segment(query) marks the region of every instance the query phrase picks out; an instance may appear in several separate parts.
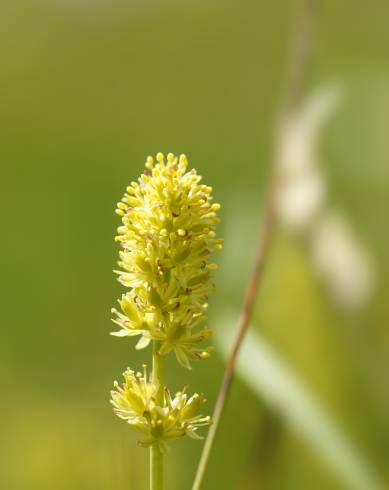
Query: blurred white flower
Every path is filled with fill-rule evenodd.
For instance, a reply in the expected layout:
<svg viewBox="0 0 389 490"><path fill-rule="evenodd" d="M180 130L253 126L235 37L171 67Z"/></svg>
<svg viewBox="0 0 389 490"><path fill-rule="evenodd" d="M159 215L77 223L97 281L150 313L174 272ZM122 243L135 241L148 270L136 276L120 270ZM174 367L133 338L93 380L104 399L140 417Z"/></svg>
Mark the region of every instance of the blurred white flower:
<svg viewBox="0 0 389 490"><path fill-rule="evenodd" d="M372 289L374 277L374 271L370 256L352 231L346 220L339 214L327 213L318 220L312 230L311 238L312 254L318 273L327 284L335 300L346 307L355 307L365 303L370 296Z"/></svg>
<svg viewBox="0 0 389 490"><path fill-rule="evenodd" d="M338 106L341 98L341 90L339 86L335 85L328 85L318 90L305 99L301 108L294 113L283 126L281 130L281 143L277 161L278 171L281 175L295 175L305 171L310 168L317 166L319 162L318 151L319 142L322 132L324 126L333 114Z"/></svg>
<svg viewBox="0 0 389 490"><path fill-rule="evenodd" d="M291 115L281 129L280 138L280 146L276 165L277 183L275 205L280 221L302 237L309 248L317 271L330 290L335 300L343 306L353 308L363 305L369 297L373 284L373 268L368 254L353 234L345 219L329 213L327 199L327 181L320 167L319 143L324 124L328 121L339 103L341 92L338 86L327 86L314 93L303 102L302 106Z"/></svg>
<svg viewBox="0 0 389 490"><path fill-rule="evenodd" d="M324 203L326 198L326 183L321 173L317 170L309 170L298 177L290 179L290 182L283 182L282 189L278 194L276 203L278 215L281 220L295 230L302 230L315 219L318 211Z"/></svg>
<svg viewBox="0 0 389 490"><path fill-rule="evenodd" d="M279 152L277 156L277 167L278 185L276 197L276 206L280 220L296 231L301 231L310 224L324 204L326 199L326 182L319 168L318 145L323 125L333 112L339 99L340 89L335 86L328 86L318 91L306 99L302 107L291 116L281 129L281 142Z"/></svg>

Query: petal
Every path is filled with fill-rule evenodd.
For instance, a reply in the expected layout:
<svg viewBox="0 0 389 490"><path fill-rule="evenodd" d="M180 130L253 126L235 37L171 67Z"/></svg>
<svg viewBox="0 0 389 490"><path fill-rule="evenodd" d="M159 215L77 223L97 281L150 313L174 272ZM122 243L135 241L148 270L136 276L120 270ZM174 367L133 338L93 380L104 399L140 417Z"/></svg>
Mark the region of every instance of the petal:
<svg viewBox="0 0 389 490"><path fill-rule="evenodd" d="M122 329L119 331L110 332L110 335L118 337L133 336L135 336L141 334L141 331L136 330L132 331L126 329Z"/></svg>
<svg viewBox="0 0 389 490"><path fill-rule="evenodd" d="M190 370L192 369L190 365L188 357L182 349L178 347L176 347L175 350L176 358L180 365Z"/></svg>
<svg viewBox="0 0 389 490"><path fill-rule="evenodd" d="M142 336L137 343L135 348L137 349L135 350L140 350L146 347L150 344L151 339L148 337Z"/></svg>

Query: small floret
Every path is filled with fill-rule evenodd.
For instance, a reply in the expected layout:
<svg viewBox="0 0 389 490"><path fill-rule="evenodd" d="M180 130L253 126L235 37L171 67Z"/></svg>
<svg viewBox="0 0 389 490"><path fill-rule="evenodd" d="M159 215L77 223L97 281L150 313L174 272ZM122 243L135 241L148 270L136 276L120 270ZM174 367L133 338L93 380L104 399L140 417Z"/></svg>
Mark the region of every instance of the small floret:
<svg viewBox="0 0 389 490"><path fill-rule="evenodd" d="M182 437L187 435L194 439L201 439L197 432L197 428L211 424L209 416L204 417L198 413L205 402L203 395L195 394L188 398L184 390L173 397L166 388L163 394L163 401L159 406L156 402L159 385L148 378L146 366L142 375L127 368L123 375L125 381L121 386L115 381L114 388L111 392L111 402L117 415L122 419L139 430L145 436L140 441L140 445L147 446L158 444L162 450L166 450L166 441Z"/></svg>

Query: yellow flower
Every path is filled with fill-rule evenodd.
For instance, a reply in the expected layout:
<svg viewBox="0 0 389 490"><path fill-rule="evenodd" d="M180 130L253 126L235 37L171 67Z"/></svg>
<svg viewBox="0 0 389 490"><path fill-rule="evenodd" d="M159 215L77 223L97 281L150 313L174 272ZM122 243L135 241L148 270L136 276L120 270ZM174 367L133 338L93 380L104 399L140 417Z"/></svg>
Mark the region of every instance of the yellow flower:
<svg viewBox="0 0 389 490"><path fill-rule="evenodd" d="M166 163L163 155L158 153L155 165L152 157L147 158L145 173L136 182L132 182L122 200L118 205L116 213L123 218L116 239L121 245L118 280L130 290L119 301L121 311L113 309L115 317L113 321L120 326L120 330L112 334L118 336L142 336L136 348L146 347L152 339L161 342L160 354L166 354L173 350L181 365L190 368L190 360L208 357L211 349L198 347L199 343L211 335L211 329L197 329L205 320L205 314L208 304L208 294L214 290L210 274L217 266L209 261L211 252L221 250L223 240L216 238L214 229L219 220L215 213L220 209L220 204L212 204L211 187L200 184L201 178L194 169L187 171L187 159L183 154L178 158L168 153Z"/></svg>
<svg viewBox="0 0 389 490"><path fill-rule="evenodd" d="M210 417L204 417L197 414L205 401L202 395L195 394L189 398L184 391L176 394L173 398L166 388L163 395L163 402L160 406L156 404L158 385L147 378L146 366L143 375L128 369L123 374L125 381L121 387L116 381L111 392L111 402L117 415L128 423L136 428L146 436L139 443L145 447L155 443L160 445L161 449L165 450L165 441L187 435L195 439L202 439L197 433L198 427L209 425Z"/></svg>

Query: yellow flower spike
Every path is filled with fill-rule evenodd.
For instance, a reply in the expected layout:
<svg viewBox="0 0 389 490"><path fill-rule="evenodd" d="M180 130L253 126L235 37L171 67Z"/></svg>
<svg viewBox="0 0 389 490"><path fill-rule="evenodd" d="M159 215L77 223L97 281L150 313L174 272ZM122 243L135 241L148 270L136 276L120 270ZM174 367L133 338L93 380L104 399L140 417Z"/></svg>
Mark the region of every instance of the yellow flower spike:
<svg viewBox="0 0 389 490"><path fill-rule="evenodd" d="M137 182L132 182L122 200L117 206L117 214L122 217L122 225L118 229L117 241L121 244L118 279L129 290L120 303L122 312L114 310L114 321L121 329L112 334L121 337L139 335L141 339L136 348L144 348L152 340L160 342L160 352L164 354L174 351L179 364L189 368L190 361L207 357L202 354L209 351L196 345L207 337L197 330L204 320L203 313L207 306L209 293L214 289L211 279L211 272L216 269L216 264L209 262L211 253L222 249L222 241L216 237L215 228L219 220L215 213L221 208L219 204L212 204L212 187L201 184L201 178L194 169L187 171L188 159L183 153L178 158L172 153L167 153L166 160L163 153L158 153L155 159L149 155L146 160L147 174L142 174ZM135 322L133 315L134 310L139 317Z"/></svg>
<svg viewBox="0 0 389 490"><path fill-rule="evenodd" d="M210 424L210 417L201 415L200 411L205 401L202 395L187 396L185 388L173 396L166 387L164 357L172 352L181 366L191 370L191 361L207 359L213 351L212 347L203 347L202 343L211 337L212 331L204 325L209 295L215 288L212 282L212 272L217 265L210 261L211 253L221 250L223 241L216 236L215 228L219 221L216 215L220 208L219 204L212 204L212 188L201 183L201 178L194 169L187 171L188 161L185 155L175 156L172 152L165 155L159 152L155 158L148 156L145 163L146 169L136 182L131 182L116 209L123 223L118 228L115 240L120 244L118 279L127 290L118 301L120 308L112 308L113 321L120 329L110 333L117 337L139 337L135 349L143 349L152 344L153 371L149 376L145 365L142 373L136 373L130 369L124 371L124 384L115 383L111 395L111 403L117 416L139 431L144 436L138 443L144 447L150 447L150 489L163 490L163 453L167 451L167 442L187 435L193 439L201 439L197 432L199 428Z"/></svg>

